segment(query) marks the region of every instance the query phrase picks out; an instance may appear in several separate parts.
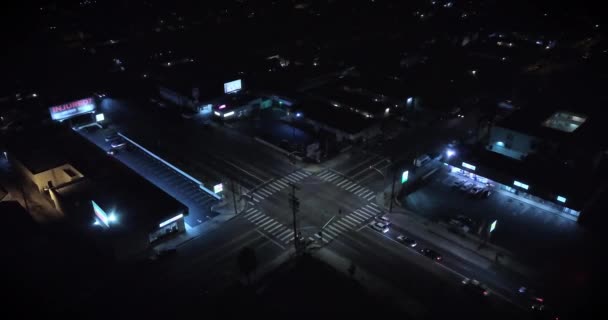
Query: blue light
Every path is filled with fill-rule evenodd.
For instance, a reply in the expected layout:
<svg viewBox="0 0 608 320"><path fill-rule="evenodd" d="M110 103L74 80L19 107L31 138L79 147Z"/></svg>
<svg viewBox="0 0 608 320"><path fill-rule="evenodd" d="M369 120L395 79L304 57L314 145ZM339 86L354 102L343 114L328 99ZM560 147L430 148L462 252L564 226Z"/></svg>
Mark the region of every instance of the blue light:
<svg viewBox="0 0 608 320"><path fill-rule="evenodd" d="M302 116L302 113L298 112L296 113L296 117L298 117L298 118Z"/></svg>
<svg viewBox="0 0 608 320"><path fill-rule="evenodd" d="M111 222L115 222L117 221L117 217L112 211L108 217L108 221Z"/></svg>
<svg viewBox="0 0 608 320"><path fill-rule="evenodd" d="M451 149L448 149L446 152L447 157L450 158L455 155L455 151Z"/></svg>
<svg viewBox="0 0 608 320"><path fill-rule="evenodd" d="M505 146L504 142L500 141L498 141L497 140L496 145L500 147L504 147Z"/></svg>
<svg viewBox="0 0 608 320"><path fill-rule="evenodd" d="M564 203L566 203L567 199L566 198L561 196L557 196L557 201Z"/></svg>
<svg viewBox="0 0 608 320"><path fill-rule="evenodd" d="M526 190L528 190L529 186L526 184L518 181L514 181L514 185L518 187L520 187Z"/></svg>
<svg viewBox="0 0 608 320"><path fill-rule="evenodd" d="M463 162L462 164L462 168L463 167L470 170L474 171L476 170L476 166Z"/></svg>
<svg viewBox="0 0 608 320"><path fill-rule="evenodd" d="M183 214L180 214L167 220L159 224L160 229L161 228L169 224L182 218L183 218Z"/></svg>

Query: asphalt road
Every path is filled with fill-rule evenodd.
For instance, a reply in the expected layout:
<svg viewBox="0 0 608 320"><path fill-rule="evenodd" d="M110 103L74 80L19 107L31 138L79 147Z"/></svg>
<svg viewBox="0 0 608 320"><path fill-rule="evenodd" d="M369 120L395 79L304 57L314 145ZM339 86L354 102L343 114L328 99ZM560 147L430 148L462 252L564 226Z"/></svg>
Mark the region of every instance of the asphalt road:
<svg viewBox="0 0 608 320"><path fill-rule="evenodd" d="M496 293L492 292L488 297L483 297L472 294L464 290L461 284L462 275L451 267L453 262L438 263L399 243L367 227L358 232L346 233L328 246L329 249L348 259L358 267L384 280L400 290L406 296L424 306L424 311L427 319L444 319L448 317L480 319L484 318L499 319L526 319L528 313L506 301ZM450 256L445 260L451 260Z"/></svg>

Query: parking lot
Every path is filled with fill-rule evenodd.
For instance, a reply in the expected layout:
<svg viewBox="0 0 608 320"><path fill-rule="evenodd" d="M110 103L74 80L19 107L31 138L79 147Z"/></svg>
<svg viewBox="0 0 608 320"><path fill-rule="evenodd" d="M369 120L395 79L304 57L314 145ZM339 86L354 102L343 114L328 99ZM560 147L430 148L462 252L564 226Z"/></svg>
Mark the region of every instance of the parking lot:
<svg viewBox="0 0 608 320"><path fill-rule="evenodd" d="M473 225L468 232L475 234L483 224L487 225L497 220L496 228L491 236L490 242L502 247L531 262L539 262L543 259L548 258L558 250L575 249L582 239L582 231L575 221L570 220L536 206L520 200L511 196L505 191L500 191L479 182L475 182L460 175L451 173L446 166L431 178L425 185L401 200L404 207L432 220L450 225L450 219L462 221L470 219L469 223L459 223L463 225ZM483 190L487 188L492 191L487 198L478 194L474 197L469 190L476 186ZM452 221L452 226L457 225L456 221ZM460 219L453 219L460 215ZM466 187L461 186L471 184Z"/></svg>
<svg viewBox="0 0 608 320"><path fill-rule="evenodd" d="M201 189L198 184L189 179L177 171L158 160L142 150L132 145L127 143L127 145L118 149L117 153L112 155L108 154L108 156L116 158L155 185L184 204L189 207L189 214L185 219L186 223L191 227L196 226L214 217L216 214L211 211L211 206L217 203L218 200ZM111 142L106 140L107 136L113 131L106 129L94 129L98 127L92 127L79 131L82 135L106 151L111 149Z"/></svg>

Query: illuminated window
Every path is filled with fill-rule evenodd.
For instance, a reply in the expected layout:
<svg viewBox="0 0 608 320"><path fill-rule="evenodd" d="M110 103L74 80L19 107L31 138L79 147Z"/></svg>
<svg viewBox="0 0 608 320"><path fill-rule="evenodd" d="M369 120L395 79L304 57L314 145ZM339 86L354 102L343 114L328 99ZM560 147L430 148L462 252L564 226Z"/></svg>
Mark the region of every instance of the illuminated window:
<svg viewBox="0 0 608 320"><path fill-rule="evenodd" d="M514 181L514 185L518 187L522 188L526 190L528 190L529 186L528 185L518 181Z"/></svg>
<svg viewBox="0 0 608 320"><path fill-rule="evenodd" d="M476 166L463 162L462 165L462 167L466 168L470 170L474 171L476 170Z"/></svg>

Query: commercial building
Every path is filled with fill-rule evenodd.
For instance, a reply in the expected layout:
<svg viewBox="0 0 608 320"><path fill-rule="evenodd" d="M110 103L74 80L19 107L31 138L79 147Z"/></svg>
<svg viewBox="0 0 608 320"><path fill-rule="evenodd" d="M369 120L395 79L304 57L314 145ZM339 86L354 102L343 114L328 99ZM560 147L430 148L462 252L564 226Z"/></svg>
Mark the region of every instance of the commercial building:
<svg viewBox="0 0 608 320"><path fill-rule="evenodd" d="M73 130L60 126L53 126L37 132L31 131L21 134L18 142L8 144L8 158L24 179L28 190L36 190L46 196L50 205L56 208L70 224L82 230L106 250L119 259L142 251L171 234L185 231L183 217L188 214L188 208L97 147L76 134Z"/></svg>
<svg viewBox="0 0 608 320"><path fill-rule="evenodd" d="M263 98L244 93L236 93L234 94L227 94L219 98L215 99L211 102L214 117L224 120L231 120L249 116L256 110L262 108Z"/></svg>
<svg viewBox="0 0 608 320"><path fill-rule="evenodd" d="M539 108L535 110L527 109L518 110L509 116L494 124L490 129L486 144L480 147L460 148L451 151L446 163L451 166L453 172L463 174L482 182L488 182L501 189L518 194L573 220L578 220L582 212L592 204L602 184L600 172L601 165L605 156L606 143L595 138L608 134L601 124L599 115L593 112L582 114L559 108Z"/></svg>

